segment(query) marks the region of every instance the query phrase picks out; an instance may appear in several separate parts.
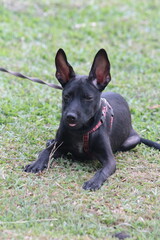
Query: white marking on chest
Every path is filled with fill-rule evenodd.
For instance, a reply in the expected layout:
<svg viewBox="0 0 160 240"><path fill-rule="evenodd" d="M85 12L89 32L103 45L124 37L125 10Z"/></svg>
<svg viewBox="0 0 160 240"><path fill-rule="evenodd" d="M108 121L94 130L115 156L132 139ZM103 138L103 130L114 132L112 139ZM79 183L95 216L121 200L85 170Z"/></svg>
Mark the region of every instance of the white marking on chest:
<svg viewBox="0 0 160 240"><path fill-rule="evenodd" d="M83 142L77 142L77 144L76 142L74 146L79 153L83 153Z"/></svg>

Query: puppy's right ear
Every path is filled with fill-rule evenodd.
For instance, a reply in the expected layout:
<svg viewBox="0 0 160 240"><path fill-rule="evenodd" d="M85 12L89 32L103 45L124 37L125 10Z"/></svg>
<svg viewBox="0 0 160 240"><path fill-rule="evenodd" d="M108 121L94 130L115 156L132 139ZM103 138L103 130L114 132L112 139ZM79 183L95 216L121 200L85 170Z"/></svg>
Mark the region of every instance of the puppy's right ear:
<svg viewBox="0 0 160 240"><path fill-rule="evenodd" d="M101 91L105 88L110 81L111 80L110 69L110 64L106 51L104 49L100 49L97 53L95 57L89 74L89 78L90 80L95 86L97 88Z"/></svg>
<svg viewBox="0 0 160 240"><path fill-rule="evenodd" d="M56 77L63 87L64 87L67 82L73 77L75 76L75 73L71 65L68 63L66 55L63 49L59 49L57 53L55 58L56 72Z"/></svg>

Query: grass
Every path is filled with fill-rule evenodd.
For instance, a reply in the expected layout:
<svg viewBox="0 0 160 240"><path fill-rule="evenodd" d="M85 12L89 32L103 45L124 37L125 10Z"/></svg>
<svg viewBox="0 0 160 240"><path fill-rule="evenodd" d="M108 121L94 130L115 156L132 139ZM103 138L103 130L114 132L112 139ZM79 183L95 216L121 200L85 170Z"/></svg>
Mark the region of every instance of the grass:
<svg viewBox="0 0 160 240"><path fill-rule="evenodd" d="M82 240L99 239L111 239L114 234L124 231L130 235L132 239L151 240L160 238L160 213L159 209L160 193L159 186L160 156L159 152L141 145L129 152L116 154L117 164L117 170L97 193L82 190L81 185L91 177L99 166L96 162L87 164L60 159L55 161L53 166L49 170L37 175L24 173L21 168L29 162L35 160L39 151L44 148L46 140L54 137L58 126L61 114L61 91L53 89L13 77L0 72L0 90L1 94L0 107L0 128L1 132L0 141L0 188L0 225L1 239L78 239ZM50 82L58 83L54 76L55 71L54 58L57 50L61 47L66 51L69 60L78 74L88 74L95 54L102 47L107 50L112 67L112 80L107 90L121 93L128 101L131 109L134 128L143 136L152 140L160 141L160 110L158 106L160 102L160 82L159 78L160 64L160 50L159 46L160 32L160 13L158 0L150 1L112 0L108 2L92 0L86 1L64 1L48 0L36 1L4 0L0 5L0 66L41 78Z"/></svg>

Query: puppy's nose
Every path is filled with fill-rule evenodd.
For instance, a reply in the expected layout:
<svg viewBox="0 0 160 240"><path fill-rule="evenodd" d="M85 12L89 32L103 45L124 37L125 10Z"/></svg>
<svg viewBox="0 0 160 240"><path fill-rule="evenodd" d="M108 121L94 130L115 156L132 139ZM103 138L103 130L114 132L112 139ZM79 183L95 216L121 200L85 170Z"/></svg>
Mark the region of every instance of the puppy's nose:
<svg viewBox="0 0 160 240"><path fill-rule="evenodd" d="M75 123L77 119L77 115L74 113L68 113L67 116L67 121L70 123Z"/></svg>

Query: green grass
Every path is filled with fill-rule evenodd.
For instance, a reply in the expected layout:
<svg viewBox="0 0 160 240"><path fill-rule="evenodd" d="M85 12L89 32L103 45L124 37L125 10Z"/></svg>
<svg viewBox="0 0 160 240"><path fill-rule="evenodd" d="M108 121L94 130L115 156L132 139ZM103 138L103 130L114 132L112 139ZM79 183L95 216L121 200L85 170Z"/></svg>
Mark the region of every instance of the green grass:
<svg viewBox="0 0 160 240"><path fill-rule="evenodd" d="M123 231L130 234L131 239L147 240L160 239L160 213L159 209L160 195L159 185L160 157L159 152L141 145L129 152L116 154L117 170L98 192L83 191L82 183L91 177L99 166L96 162L83 163L60 159L55 161L53 166L49 170L37 175L24 173L21 168L29 162L35 160L39 151L44 148L46 140L54 137L58 126L61 114L61 91L51 89L47 87L11 76L0 72L0 162L0 225L1 239L71 239L75 240L106 239L113 239L112 235ZM160 13L158 0L139 1L124 0L98 1L94 0L84 1L45 0L39 1L4 0L0 5L0 66L32 76L38 77L57 84L54 74L55 72L54 59L57 49L62 48L66 51L69 61L79 74L88 74L95 54L101 48L105 48L108 53L112 68L112 81L106 89L121 93L128 101L131 109L134 128L144 137L160 142L160 107L150 108L160 104L160 81L159 77L160 67L160 50L159 46L160 32Z"/></svg>

